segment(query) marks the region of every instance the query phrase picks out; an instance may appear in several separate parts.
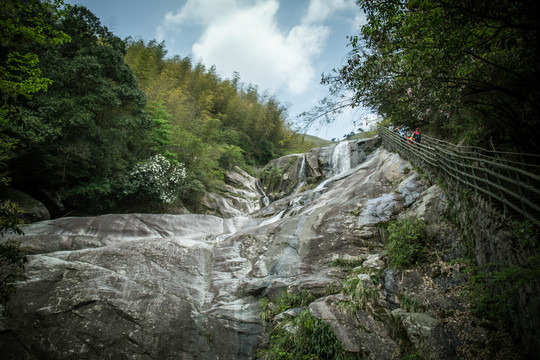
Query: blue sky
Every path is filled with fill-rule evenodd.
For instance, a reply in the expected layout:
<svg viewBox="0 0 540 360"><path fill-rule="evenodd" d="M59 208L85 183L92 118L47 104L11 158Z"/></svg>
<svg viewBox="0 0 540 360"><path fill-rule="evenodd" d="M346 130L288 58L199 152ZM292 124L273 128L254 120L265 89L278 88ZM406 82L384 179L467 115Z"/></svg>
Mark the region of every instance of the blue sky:
<svg viewBox="0 0 540 360"><path fill-rule="evenodd" d="M321 73L327 74L344 63L348 52L346 36L356 34L365 17L353 0L124 0L65 0L66 3L86 6L112 31L121 38L132 37L150 40L164 41L169 56L191 56L195 62L201 61L208 67L215 65L217 73L223 78L231 78L236 70L242 82L257 85L261 93L266 91L288 107L291 122L300 112L307 111L328 94L328 88L320 84ZM331 125L320 128L312 127L307 133L328 139L338 138L358 128L353 125L353 120L361 120L369 113L363 109L348 110Z"/></svg>

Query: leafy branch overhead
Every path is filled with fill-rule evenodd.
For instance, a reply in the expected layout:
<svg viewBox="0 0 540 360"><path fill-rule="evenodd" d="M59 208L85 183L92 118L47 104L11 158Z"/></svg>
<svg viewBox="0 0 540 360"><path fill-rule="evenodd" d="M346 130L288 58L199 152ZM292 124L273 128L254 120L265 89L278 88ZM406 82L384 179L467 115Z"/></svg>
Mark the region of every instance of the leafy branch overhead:
<svg viewBox="0 0 540 360"><path fill-rule="evenodd" d="M464 138L468 143L478 145L493 145L533 153L538 146L540 109L538 101L539 93L540 66L537 60L540 45L537 40L540 35L540 16L536 1L530 0L479 1L459 0L455 1L441 0L386 1L359 0L358 4L365 10L367 23L360 28L360 34L349 37L351 49L347 63L333 74L325 76L323 81L333 86L337 93L353 94L348 98L353 106L367 106L391 121L412 126L423 126L442 137L455 136L455 140Z"/></svg>

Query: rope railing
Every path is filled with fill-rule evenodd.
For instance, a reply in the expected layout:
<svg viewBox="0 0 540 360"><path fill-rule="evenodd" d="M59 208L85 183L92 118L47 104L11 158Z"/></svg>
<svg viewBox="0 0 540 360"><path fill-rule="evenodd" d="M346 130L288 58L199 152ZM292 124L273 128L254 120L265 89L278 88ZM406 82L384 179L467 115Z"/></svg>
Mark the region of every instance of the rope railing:
<svg viewBox="0 0 540 360"><path fill-rule="evenodd" d="M412 142L383 126L379 126L378 131L386 148L399 154L424 170L432 180L438 178L447 184L450 180L454 183L467 187L476 194L487 199L493 207L500 209L504 215L518 215L533 222L536 226L540 226L540 164L540 155L492 151L475 147L459 146L437 139L422 135L421 143Z"/></svg>

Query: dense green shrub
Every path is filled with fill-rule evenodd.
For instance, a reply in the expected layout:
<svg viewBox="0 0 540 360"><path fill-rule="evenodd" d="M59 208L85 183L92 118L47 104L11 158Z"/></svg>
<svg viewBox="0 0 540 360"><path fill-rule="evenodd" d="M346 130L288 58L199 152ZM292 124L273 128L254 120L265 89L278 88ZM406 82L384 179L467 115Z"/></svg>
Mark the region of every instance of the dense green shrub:
<svg viewBox="0 0 540 360"><path fill-rule="evenodd" d="M262 320L266 322L270 322L277 315L289 309L297 307L305 307L315 300L315 296L306 290L302 290L301 292L295 293L284 291L277 297L271 300L265 297L260 300L259 304L261 307L261 311L260 315Z"/></svg>
<svg viewBox="0 0 540 360"><path fill-rule="evenodd" d="M483 318L493 320L501 319L507 311L511 310L513 306L512 303L519 292L525 285L540 278L540 255L537 255L527 258L524 265L515 265L505 266L494 264L490 264L484 267L472 267L467 270L471 276L465 286L464 293L470 304L474 314Z"/></svg>
<svg viewBox="0 0 540 360"><path fill-rule="evenodd" d="M349 359L361 359L361 355L348 353L342 343L337 339L330 326L320 319L314 317L309 310L304 310L298 316L276 326L271 330L269 344L264 348L258 350L257 357L264 360L272 360L277 359L284 360L288 359L292 360L301 359L326 359L330 360Z"/></svg>
<svg viewBox="0 0 540 360"><path fill-rule="evenodd" d="M395 269L403 269L421 263L426 260L427 254L427 238L425 232L425 221L414 217L409 217L402 220L396 220L391 222L387 229L387 242L385 246L388 253L388 258L390 266Z"/></svg>

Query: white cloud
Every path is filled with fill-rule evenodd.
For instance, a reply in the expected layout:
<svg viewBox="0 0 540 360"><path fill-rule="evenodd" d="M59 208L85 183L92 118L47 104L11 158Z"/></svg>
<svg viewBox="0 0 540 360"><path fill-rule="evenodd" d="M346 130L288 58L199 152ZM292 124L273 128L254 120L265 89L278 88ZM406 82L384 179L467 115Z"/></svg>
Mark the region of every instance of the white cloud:
<svg viewBox="0 0 540 360"><path fill-rule="evenodd" d="M307 24L318 23L325 21L329 16L338 11L347 10L353 10L357 8L354 0L334 0L330 1L326 0L311 0L308 9L306 16L303 19L303 23Z"/></svg>
<svg viewBox="0 0 540 360"><path fill-rule="evenodd" d="M243 80L259 85L264 89L278 91L283 88L293 94L300 94L306 91L314 79L315 72L312 62L312 57L319 54L328 36L328 29L322 26L296 26L287 34L280 31L276 22L276 14L280 4L274 0L261 1L250 7L239 8L225 16L215 19L206 29L197 43L193 45L192 51L196 59L202 59L205 64L216 64L219 72L230 74L234 71L239 71Z"/></svg>
<svg viewBox="0 0 540 360"><path fill-rule="evenodd" d="M157 41L165 40L170 44L174 44L176 39L171 34L176 33L179 38L184 35L180 31L194 25L201 29L201 34L192 46L191 50L195 61L201 61L208 66L216 65L217 70L222 76L230 77L234 71L239 71L242 81L258 85L261 89L276 92L284 90L293 96L305 94L320 82L316 73L325 71L317 68L315 63L325 47L330 34L330 28L323 23L336 12L346 10L352 7L357 8L353 0L315 0L305 1L307 10L304 17L289 32L279 29L276 17L280 4L278 0L187 0L183 7L177 11L167 13L161 25L157 30Z"/></svg>
<svg viewBox="0 0 540 360"><path fill-rule="evenodd" d="M351 29L353 32L355 34L359 32L361 26L367 24L367 19L365 13L361 11L359 11L351 21Z"/></svg>
<svg viewBox="0 0 540 360"><path fill-rule="evenodd" d="M220 17L227 16L238 8L239 2L235 0L188 0L181 9L175 13L169 12L165 15L164 24L166 26L173 26L176 24L200 24L205 25L209 24Z"/></svg>

